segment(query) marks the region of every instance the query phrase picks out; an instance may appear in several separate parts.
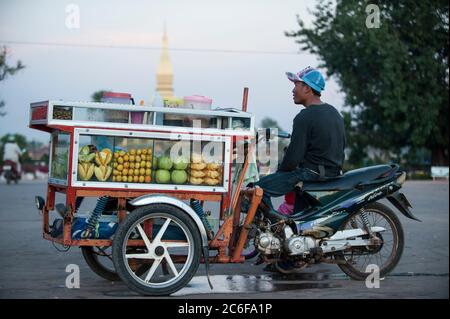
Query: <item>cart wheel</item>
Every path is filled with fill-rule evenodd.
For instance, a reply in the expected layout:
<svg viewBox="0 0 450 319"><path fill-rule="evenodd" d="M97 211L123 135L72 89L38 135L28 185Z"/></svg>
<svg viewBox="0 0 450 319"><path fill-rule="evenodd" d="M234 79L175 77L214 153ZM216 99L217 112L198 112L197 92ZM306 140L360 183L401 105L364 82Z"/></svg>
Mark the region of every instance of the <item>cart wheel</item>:
<svg viewBox="0 0 450 319"><path fill-rule="evenodd" d="M115 271L113 266L110 247L99 247L85 246L81 247L82 253L85 260L88 265L96 274L105 279L109 281L120 281L119 277Z"/></svg>
<svg viewBox="0 0 450 319"><path fill-rule="evenodd" d="M177 291L185 286L191 279L198 269L201 252L201 238L197 227L193 220L183 211L173 206L162 204L153 204L135 209L117 229L113 243L113 259L116 271L123 282L127 284L129 288L141 294L155 296L168 295ZM133 247L133 252L129 253L132 246L127 246L128 240L134 240L139 239L144 241L145 246ZM175 256L183 256L185 261L175 260ZM142 265L136 268L136 264ZM146 270L143 265L147 266Z"/></svg>

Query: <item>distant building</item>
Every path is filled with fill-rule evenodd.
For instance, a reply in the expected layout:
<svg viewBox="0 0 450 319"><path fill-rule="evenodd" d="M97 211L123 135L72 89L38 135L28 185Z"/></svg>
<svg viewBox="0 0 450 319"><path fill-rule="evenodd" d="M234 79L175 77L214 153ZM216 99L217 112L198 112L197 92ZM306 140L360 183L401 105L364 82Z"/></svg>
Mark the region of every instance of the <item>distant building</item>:
<svg viewBox="0 0 450 319"><path fill-rule="evenodd" d="M47 145L43 145L43 146L33 149L28 150L28 154L30 158L34 161L38 161L45 155L49 155L49 146Z"/></svg>

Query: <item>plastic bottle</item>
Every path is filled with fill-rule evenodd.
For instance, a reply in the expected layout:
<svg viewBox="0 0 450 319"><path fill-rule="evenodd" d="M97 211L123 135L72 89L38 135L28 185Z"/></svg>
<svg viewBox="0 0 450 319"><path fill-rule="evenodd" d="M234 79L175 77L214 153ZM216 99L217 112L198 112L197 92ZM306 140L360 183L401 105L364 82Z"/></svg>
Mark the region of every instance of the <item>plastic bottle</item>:
<svg viewBox="0 0 450 319"><path fill-rule="evenodd" d="M156 91L153 98L152 102L152 106L155 107L164 107L164 103L162 98L158 92ZM157 112L156 115L156 120L155 124L158 125L163 125L164 115L163 113L159 112Z"/></svg>

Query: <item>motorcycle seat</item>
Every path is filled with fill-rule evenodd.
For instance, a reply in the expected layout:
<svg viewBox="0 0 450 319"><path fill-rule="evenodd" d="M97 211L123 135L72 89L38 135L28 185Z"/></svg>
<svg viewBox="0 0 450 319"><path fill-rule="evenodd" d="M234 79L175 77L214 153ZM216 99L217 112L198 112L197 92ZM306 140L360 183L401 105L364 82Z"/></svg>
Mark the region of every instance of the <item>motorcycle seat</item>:
<svg viewBox="0 0 450 319"><path fill-rule="evenodd" d="M386 174L391 172L393 170L398 170L398 165L377 165L357 169L349 171L342 175L332 178L328 178L324 181L304 182L303 185L302 190L307 191L323 191L346 190L351 189L360 184L369 182L373 181Z"/></svg>

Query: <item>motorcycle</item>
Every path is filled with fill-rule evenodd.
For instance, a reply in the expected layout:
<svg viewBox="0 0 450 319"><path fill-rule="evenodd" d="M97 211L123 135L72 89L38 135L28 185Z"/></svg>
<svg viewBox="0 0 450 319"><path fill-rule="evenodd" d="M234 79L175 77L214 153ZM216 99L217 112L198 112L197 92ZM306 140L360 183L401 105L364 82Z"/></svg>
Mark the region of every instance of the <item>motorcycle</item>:
<svg viewBox="0 0 450 319"><path fill-rule="evenodd" d="M259 263L264 262L274 266L275 270L282 273L295 273L312 264L325 263L337 264L349 277L358 280L365 280L370 273L368 269L369 265L377 265L380 276L384 277L394 269L401 257L404 246L404 234L402 226L396 214L386 205L378 201L384 198L391 202L402 214L411 219L419 221L409 210L411 206L405 195L399 192L406 178L406 173L400 170L398 164L373 166L350 171L341 176L320 182L300 182L297 188L306 204L305 209L290 216L283 215L274 210L258 209L252 226L254 231L249 232L248 241L253 241L255 250L259 252Z"/></svg>
<svg viewBox="0 0 450 319"><path fill-rule="evenodd" d="M12 181L17 184L18 182L21 178L21 176L17 169L17 164L14 162L9 160L5 160L3 166L2 170L7 183L9 185Z"/></svg>
<svg viewBox="0 0 450 319"><path fill-rule="evenodd" d="M258 208L247 238L245 257L249 259L258 256L256 264L267 263L273 271L284 273L295 273L313 264L324 263L337 264L343 272L353 279L365 280L370 273L368 265L376 265L379 269L380 276L384 277L394 269L401 257L404 246L404 231L399 219L392 209L379 201L385 198L401 213L408 218L419 221L410 211L411 205L405 196L400 190L406 179L406 172L400 170L399 164L372 166L349 171L342 175L322 181L314 182L300 182L295 186L296 200L301 199L301 205L296 205L293 215L287 216L275 210ZM241 207L249 207L248 198L243 197ZM279 137L289 138L289 134L283 133Z"/></svg>

